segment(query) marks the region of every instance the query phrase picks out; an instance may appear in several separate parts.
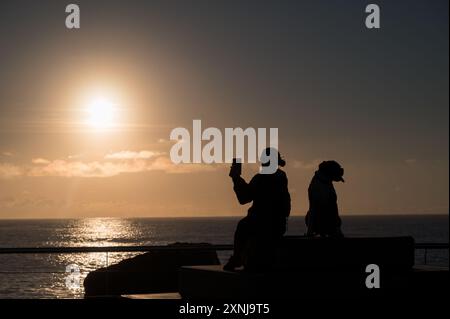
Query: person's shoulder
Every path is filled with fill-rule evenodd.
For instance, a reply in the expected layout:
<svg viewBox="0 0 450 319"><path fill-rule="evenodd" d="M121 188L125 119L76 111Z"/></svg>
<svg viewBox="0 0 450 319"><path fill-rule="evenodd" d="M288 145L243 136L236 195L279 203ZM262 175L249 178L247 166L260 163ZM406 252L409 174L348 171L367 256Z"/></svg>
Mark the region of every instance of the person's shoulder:
<svg viewBox="0 0 450 319"><path fill-rule="evenodd" d="M283 178L287 178L287 174L281 169L278 169L276 172L277 175Z"/></svg>
<svg viewBox="0 0 450 319"><path fill-rule="evenodd" d="M275 177L276 178L280 178L287 179L287 175L283 170L279 169L272 174L265 174L259 173L255 174L251 180L252 181L253 181L265 180L265 178L271 178Z"/></svg>
<svg viewBox="0 0 450 319"><path fill-rule="evenodd" d="M260 181L261 175L262 174L258 173L256 174L251 178L250 183L253 183L258 181L259 179Z"/></svg>

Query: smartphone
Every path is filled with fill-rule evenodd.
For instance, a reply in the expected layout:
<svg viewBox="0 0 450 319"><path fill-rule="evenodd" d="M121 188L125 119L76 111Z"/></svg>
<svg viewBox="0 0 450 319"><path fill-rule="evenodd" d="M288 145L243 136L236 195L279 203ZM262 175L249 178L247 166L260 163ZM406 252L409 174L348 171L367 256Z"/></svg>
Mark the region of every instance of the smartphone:
<svg viewBox="0 0 450 319"><path fill-rule="evenodd" d="M240 176L242 173L242 164L240 159L234 158L232 164L231 170L233 175L236 176Z"/></svg>

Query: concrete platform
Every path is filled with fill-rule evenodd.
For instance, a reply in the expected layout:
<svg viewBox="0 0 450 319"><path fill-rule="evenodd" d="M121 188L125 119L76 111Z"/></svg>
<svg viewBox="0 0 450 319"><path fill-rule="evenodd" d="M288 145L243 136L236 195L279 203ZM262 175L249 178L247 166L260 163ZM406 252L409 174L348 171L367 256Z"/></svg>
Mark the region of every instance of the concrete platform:
<svg viewBox="0 0 450 319"><path fill-rule="evenodd" d="M210 299L249 300L256 299L260 300L277 299L316 299L320 298L333 299L365 298L409 296L418 297L422 296L427 297L433 294L437 294L444 290L448 292L449 275L448 268L418 267L405 272L381 272L381 289L368 289L365 284L366 274L364 269L347 271L340 269L339 271L307 270L258 273L234 272L224 271L221 266L191 266L180 269L179 291L182 298L193 299Z"/></svg>
<svg viewBox="0 0 450 319"><path fill-rule="evenodd" d="M351 268L357 270L369 264L376 264L384 270L408 270L413 267L415 256L414 239L410 237L378 237L366 238L362 237L328 238L314 238L299 236L286 236L277 241L266 242L261 238L255 238L249 242L247 256L245 262L246 268L255 268L262 267L284 271L303 269L316 270L333 270L340 268L347 270Z"/></svg>
<svg viewBox="0 0 450 319"><path fill-rule="evenodd" d="M139 300L176 300L181 299L181 295L177 292L174 292L170 293L160 293L140 294L135 294L123 295L121 296L122 298Z"/></svg>

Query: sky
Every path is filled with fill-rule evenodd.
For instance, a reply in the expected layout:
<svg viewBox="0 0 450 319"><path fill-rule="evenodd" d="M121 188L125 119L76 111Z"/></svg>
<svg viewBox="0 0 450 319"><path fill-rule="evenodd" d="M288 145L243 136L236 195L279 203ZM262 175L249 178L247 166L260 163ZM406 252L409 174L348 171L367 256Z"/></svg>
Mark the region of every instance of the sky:
<svg viewBox="0 0 450 319"><path fill-rule="evenodd" d="M292 201L292 215L305 215L308 207L307 188L319 162L334 158L344 167L346 183L335 184L341 214L449 214L449 92L448 1L373 1L381 8L381 29L365 28L365 1L138 1L74 1L81 9L81 29L65 28L65 1L0 1L0 218L159 217L246 215L247 207L237 203L228 174L229 164L173 164L168 156L173 143L169 137L172 129L182 126L192 131L192 120L200 119L204 128L278 128L280 153L284 156ZM244 164L243 175L248 181L257 171L257 164ZM113 112L109 121L98 115L104 105Z"/></svg>

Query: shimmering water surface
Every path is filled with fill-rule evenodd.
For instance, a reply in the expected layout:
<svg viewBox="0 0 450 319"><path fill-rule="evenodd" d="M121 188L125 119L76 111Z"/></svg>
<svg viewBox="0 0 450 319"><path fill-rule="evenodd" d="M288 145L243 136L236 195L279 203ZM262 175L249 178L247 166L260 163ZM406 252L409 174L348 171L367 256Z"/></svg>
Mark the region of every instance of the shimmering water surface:
<svg viewBox="0 0 450 319"><path fill-rule="evenodd" d="M156 218L138 219L103 218L64 220L0 220L0 247L35 247L96 246L161 245L176 242L206 242L216 244L230 244L238 218ZM14 254L0 255L0 298L83 298L83 287L69 289L66 284L67 275L66 268L68 264L77 264L81 272L79 278L81 283L88 272L123 259L136 255L136 253L108 253L108 260L105 253L79 253L75 254ZM343 230L347 236L388 236L411 235L418 242L436 242L447 243L449 239L449 216L348 216L343 218ZM290 217L288 235L301 235L305 233L303 217ZM440 265L448 265L448 250L428 252L428 263ZM416 263L423 263L423 252L417 251ZM219 255L222 261L230 254L226 252Z"/></svg>

